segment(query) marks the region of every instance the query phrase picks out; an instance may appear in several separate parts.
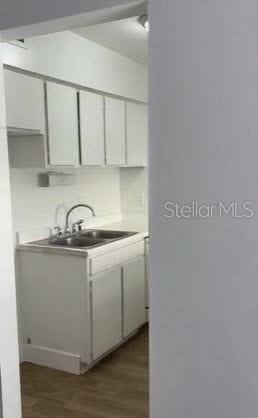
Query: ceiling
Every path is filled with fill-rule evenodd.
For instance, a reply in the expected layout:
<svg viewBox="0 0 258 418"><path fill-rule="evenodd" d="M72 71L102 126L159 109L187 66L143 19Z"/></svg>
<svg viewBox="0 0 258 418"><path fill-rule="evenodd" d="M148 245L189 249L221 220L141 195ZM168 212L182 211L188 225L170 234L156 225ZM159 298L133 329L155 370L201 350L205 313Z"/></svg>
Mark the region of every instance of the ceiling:
<svg viewBox="0 0 258 418"><path fill-rule="evenodd" d="M139 64L147 65L148 59L148 33L138 22L139 16L125 19L82 28L72 31L83 37L99 44L118 53L138 62Z"/></svg>

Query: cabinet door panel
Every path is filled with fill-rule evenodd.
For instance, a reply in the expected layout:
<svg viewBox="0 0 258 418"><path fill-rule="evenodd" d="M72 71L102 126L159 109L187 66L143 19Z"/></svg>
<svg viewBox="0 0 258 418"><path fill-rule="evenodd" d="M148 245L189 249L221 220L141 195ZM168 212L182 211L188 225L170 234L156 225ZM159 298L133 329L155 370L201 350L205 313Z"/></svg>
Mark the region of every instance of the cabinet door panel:
<svg viewBox="0 0 258 418"><path fill-rule="evenodd" d="M145 310L145 296L146 292L145 277L145 261L143 256L141 258L129 263L123 267L123 311L124 322L123 326L124 336L125 338L127 336L138 328L145 323L146 319Z"/></svg>
<svg viewBox="0 0 258 418"><path fill-rule="evenodd" d="M48 82L46 86L47 88L47 104L48 128L49 163L52 165L77 165L79 162L79 147L78 126L77 103L77 94L76 90L67 86L61 85L54 83Z"/></svg>
<svg viewBox="0 0 258 418"><path fill-rule="evenodd" d="M80 93L80 113L81 147L81 161L83 165L104 165L105 161L104 148L104 100L102 96L95 94L82 91Z"/></svg>
<svg viewBox="0 0 258 418"><path fill-rule="evenodd" d="M104 274L93 280L92 285L92 315L93 359L96 359L120 343L122 339L122 306L121 283L121 269L118 269L111 272Z"/></svg>
<svg viewBox="0 0 258 418"><path fill-rule="evenodd" d="M149 240L147 239L145 243L145 275L146 293L146 299L145 303L146 305L146 319L148 322L149 318L150 300L150 292L149 273Z"/></svg>
<svg viewBox="0 0 258 418"><path fill-rule="evenodd" d="M147 106L131 103L127 103L127 113L126 111L127 119L127 164L133 166L142 165L146 165L147 161L148 147L147 148L148 140L148 120L147 116L148 112Z"/></svg>
<svg viewBox="0 0 258 418"><path fill-rule="evenodd" d="M6 98L7 122L8 127L19 129L24 129L40 131L41 133L45 133L45 117L44 94L44 86L43 81L26 75L13 72L9 70L5 70L4 75Z"/></svg>
<svg viewBox="0 0 258 418"><path fill-rule="evenodd" d="M126 126L125 125L125 103L119 100L110 98L105 98L105 128L106 150L106 161L107 165L125 165L126 160L125 133Z"/></svg>

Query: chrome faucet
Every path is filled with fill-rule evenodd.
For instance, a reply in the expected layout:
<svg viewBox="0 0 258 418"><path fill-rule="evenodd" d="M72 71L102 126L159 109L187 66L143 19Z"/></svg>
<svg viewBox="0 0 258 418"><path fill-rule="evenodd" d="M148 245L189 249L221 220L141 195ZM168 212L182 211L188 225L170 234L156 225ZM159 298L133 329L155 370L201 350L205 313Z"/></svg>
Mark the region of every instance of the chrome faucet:
<svg viewBox="0 0 258 418"><path fill-rule="evenodd" d="M90 210L92 212L92 216L95 217L95 213L94 209L90 206L85 204L79 204L75 205L71 208L69 210L66 215L65 230L65 234L70 234L69 223L69 217L72 212L76 209L82 207L83 207ZM75 224L79 226L78 230L80 231L81 229L81 225L83 222L83 220L81 220ZM72 231L75 232L75 230Z"/></svg>

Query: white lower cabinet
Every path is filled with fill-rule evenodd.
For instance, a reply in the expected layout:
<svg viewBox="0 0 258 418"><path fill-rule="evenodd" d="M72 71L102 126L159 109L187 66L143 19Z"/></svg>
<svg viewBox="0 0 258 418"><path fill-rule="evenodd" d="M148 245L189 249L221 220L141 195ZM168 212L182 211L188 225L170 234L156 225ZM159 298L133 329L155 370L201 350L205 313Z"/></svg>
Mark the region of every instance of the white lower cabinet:
<svg viewBox="0 0 258 418"><path fill-rule="evenodd" d="M145 287L145 261L144 256L123 266L123 331L124 337L126 337L138 328L145 323L146 319L145 312L145 296L146 292Z"/></svg>
<svg viewBox="0 0 258 418"><path fill-rule="evenodd" d="M145 299L146 307L146 320L148 323L149 319L150 301L150 292L149 273L149 238L146 238L145 241L145 281L146 295Z"/></svg>
<svg viewBox="0 0 258 418"><path fill-rule="evenodd" d="M22 343L23 359L29 362L78 374L89 369L103 357L125 341L145 323L145 248L143 239L137 239L137 234L134 241L121 240L121 245L108 251L108 244L103 247L103 252L87 257L87 253L83 256L57 250L53 252L34 250L29 246L24 250L18 251L17 264L21 302Z"/></svg>
<svg viewBox="0 0 258 418"><path fill-rule="evenodd" d="M134 332L146 322L145 307L145 297L146 293L145 284L145 257L141 257L132 261L120 268L96 277L91 284L92 316L92 346L93 360L95 360L116 346L125 338Z"/></svg>
<svg viewBox="0 0 258 418"><path fill-rule="evenodd" d="M121 280L121 268L101 275L93 279L91 286L92 308L92 347L93 361L119 344L122 340L122 303Z"/></svg>

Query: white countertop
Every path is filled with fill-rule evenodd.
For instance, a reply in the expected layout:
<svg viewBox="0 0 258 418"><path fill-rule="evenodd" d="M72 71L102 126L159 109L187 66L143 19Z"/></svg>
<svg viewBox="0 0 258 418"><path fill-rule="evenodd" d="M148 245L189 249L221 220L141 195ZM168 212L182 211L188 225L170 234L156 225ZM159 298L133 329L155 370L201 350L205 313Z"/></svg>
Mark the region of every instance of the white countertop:
<svg viewBox="0 0 258 418"><path fill-rule="evenodd" d="M136 213L130 213L126 214L122 214L122 219L118 221L112 222L107 223L102 225L98 225L98 228L110 230L132 231L142 233L146 235L147 238L148 234L148 218L146 214ZM94 229L94 226L90 226L93 227Z"/></svg>

